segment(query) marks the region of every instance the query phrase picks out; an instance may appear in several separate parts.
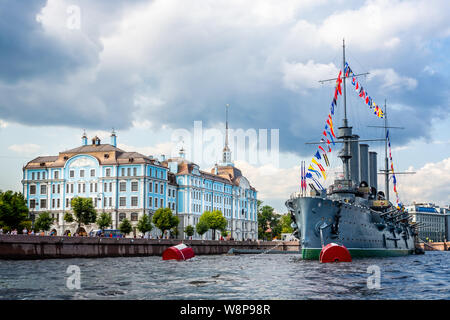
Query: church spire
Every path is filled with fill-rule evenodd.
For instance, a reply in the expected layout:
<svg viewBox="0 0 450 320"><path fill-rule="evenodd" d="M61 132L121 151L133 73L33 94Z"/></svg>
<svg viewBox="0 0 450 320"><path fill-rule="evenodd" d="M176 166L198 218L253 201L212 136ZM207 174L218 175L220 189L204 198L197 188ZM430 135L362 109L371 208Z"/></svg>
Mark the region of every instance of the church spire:
<svg viewBox="0 0 450 320"><path fill-rule="evenodd" d="M228 137L228 112L229 104L226 104L226 131L225 144L223 150L223 156L222 161L224 166L231 166L233 165L231 161L231 151L228 144L229 144Z"/></svg>

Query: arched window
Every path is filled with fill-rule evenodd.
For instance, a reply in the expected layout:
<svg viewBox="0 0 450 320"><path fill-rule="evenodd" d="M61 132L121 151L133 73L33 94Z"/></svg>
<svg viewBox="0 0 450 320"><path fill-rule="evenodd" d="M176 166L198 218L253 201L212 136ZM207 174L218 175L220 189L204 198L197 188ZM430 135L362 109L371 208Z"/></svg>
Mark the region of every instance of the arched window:
<svg viewBox="0 0 450 320"><path fill-rule="evenodd" d="M121 221L126 218L126 213L119 213L119 221Z"/></svg>
<svg viewBox="0 0 450 320"><path fill-rule="evenodd" d="M131 214L131 221L138 221L138 213L134 213L136 212L132 213Z"/></svg>

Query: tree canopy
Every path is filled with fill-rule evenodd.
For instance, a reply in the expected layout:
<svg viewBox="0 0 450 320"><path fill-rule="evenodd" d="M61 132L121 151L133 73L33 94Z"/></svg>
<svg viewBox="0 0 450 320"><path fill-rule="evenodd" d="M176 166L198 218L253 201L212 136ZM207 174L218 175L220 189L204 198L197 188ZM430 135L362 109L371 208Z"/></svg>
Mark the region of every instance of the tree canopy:
<svg viewBox="0 0 450 320"><path fill-rule="evenodd" d="M35 228L36 230L49 231L54 220L51 216L49 212L41 212L35 222Z"/></svg>
<svg viewBox="0 0 450 320"><path fill-rule="evenodd" d="M91 198L76 197L71 200L71 205L75 216L75 220L78 224L79 227L82 224L87 225L96 222L97 217L97 213L93 205L93 202Z"/></svg>
<svg viewBox="0 0 450 320"><path fill-rule="evenodd" d="M119 226L119 228L120 232L126 235L130 233L132 231L132 227L131 223L127 218L123 219Z"/></svg>
<svg viewBox="0 0 450 320"><path fill-rule="evenodd" d="M64 221L69 222L67 223L72 223L74 221L74 217L73 216L70 212L66 212L64 215Z"/></svg>
<svg viewBox="0 0 450 320"><path fill-rule="evenodd" d="M192 225L188 225L188 227L187 225L184 231L185 232L187 236L191 237L194 233L195 231L193 226Z"/></svg>
<svg viewBox="0 0 450 320"><path fill-rule="evenodd" d="M270 240L276 237L279 238L281 237L281 233L287 232L291 233L293 231L290 225L292 221L291 220L290 215L280 215L274 212L274 209L270 206L266 205L259 208L258 215L258 239L266 239ZM266 232L270 228L271 232Z"/></svg>
<svg viewBox="0 0 450 320"><path fill-rule="evenodd" d="M160 208L155 211L155 212L152 219L153 224L159 229L160 229L163 235L164 235L165 231L166 231L178 226L179 222L179 218L178 217L173 215L171 209L169 208Z"/></svg>
<svg viewBox="0 0 450 320"><path fill-rule="evenodd" d="M152 226L151 220L147 214L144 214L139 220L137 224L137 228L141 233L146 234L144 233L151 231L153 228L153 224Z"/></svg>
<svg viewBox="0 0 450 320"><path fill-rule="evenodd" d="M101 230L103 230L108 227L112 225L112 218L110 214L106 212L104 212L100 214L96 222L98 226Z"/></svg>
<svg viewBox="0 0 450 320"><path fill-rule="evenodd" d="M18 229L24 221L25 222L28 218L29 212L26 201L21 193L9 190L2 193L0 190L0 226L9 228L10 229Z"/></svg>
<svg viewBox="0 0 450 320"><path fill-rule="evenodd" d="M203 220L200 220L196 225L196 232L201 236L205 233L210 229L208 224Z"/></svg>
<svg viewBox="0 0 450 320"><path fill-rule="evenodd" d="M227 221L225 217L223 215L221 211L217 210L213 211L205 211L200 218L199 221L204 221L208 227L208 229L212 229L213 231L213 241L215 238L215 231L217 230L221 230L221 231L225 230L227 225Z"/></svg>

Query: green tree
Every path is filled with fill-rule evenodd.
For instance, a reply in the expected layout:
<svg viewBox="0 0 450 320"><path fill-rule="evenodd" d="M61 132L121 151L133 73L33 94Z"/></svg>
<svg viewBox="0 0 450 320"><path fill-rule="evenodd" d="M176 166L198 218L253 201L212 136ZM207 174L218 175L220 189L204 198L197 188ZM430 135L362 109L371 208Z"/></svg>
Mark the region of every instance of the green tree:
<svg viewBox="0 0 450 320"><path fill-rule="evenodd" d="M226 219L223 215L221 211L217 210L213 211L205 211L200 218L199 221L203 221L208 225L209 229L213 229L212 240L215 240L215 234L216 230L225 230L227 223Z"/></svg>
<svg viewBox="0 0 450 320"><path fill-rule="evenodd" d="M105 228L112 225L112 219L110 214L106 212L104 212L100 214L96 222L99 228L100 228L103 232Z"/></svg>
<svg viewBox="0 0 450 320"><path fill-rule="evenodd" d="M150 232L153 228L150 217L144 213L144 214L139 220L137 224L137 229L142 233L145 235L146 232Z"/></svg>
<svg viewBox="0 0 450 320"><path fill-rule="evenodd" d="M192 225L188 225L188 227L187 225L184 231L188 237L194 236L193 235L195 231L193 226Z"/></svg>
<svg viewBox="0 0 450 320"><path fill-rule="evenodd" d="M201 236L207 232L210 229L208 224L203 220L200 220L196 225L196 232Z"/></svg>
<svg viewBox="0 0 450 320"><path fill-rule="evenodd" d="M130 221L129 220L125 218L125 220L124 218L119 226L119 228L120 232L124 234L124 235L128 235L132 230L132 226Z"/></svg>
<svg viewBox="0 0 450 320"><path fill-rule="evenodd" d="M221 230L221 234L225 239L230 233L230 231L226 230Z"/></svg>
<svg viewBox="0 0 450 320"><path fill-rule="evenodd" d="M26 201L21 193L9 190L2 193L0 190L0 225L10 230L15 229L19 229L21 223L27 220L29 212Z"/></svg>
<svg viewBox="0 0 450 320"><path fill-rule="evenodd" d="M97 218L97 213L93 205L93 202L91 198L76 197L71 200L71 205L75 216L75 220L78 224L78 229L81 224L88 225L95 222Z"/></svg>
<svg viewBox="0 0 450 320"><path fill-rule="evenodd" d="M72 214L68 212L66 212L64 216L64 221L69 222L67 223L72 223L74 220L74 218Z"/></svg>
<svg viewBox="0 0 450 320"><path fill-rule="evenodd" d="M21 232L25 227L29 232L32 228L32 221L30 220L24 220L26 221L22 221L19 226Z"/></svg>
<svg viewBox="0 0 450 320"><path fill-rule="evenodd" d="M49 212L41 212L35 222L35 229L41 231L39 230L45 231L49 231L54 220L51 216Z"/></svg>
<svg viewBox="0 0 450 320"><path fill-rule="evenodd" d="M258 239L264 239L269 236L271 241L271 238L281 232L281 228L279 226L279 219L278 215L274 213L274 209L266 204L265 206L261 207L258 213ZM268 235L266 232L269 226L272 230L271 234Z"/></svg>
<svg viewBox="0 0 450 320"><path fill-rule="evenodd" d="M282 215L280 219L281 231L283 233L291 233L293 232L293 228L291 227L292 221L290 214L284 214L286 215Z"/></svg>
<svg viewBox="0 0 450 320"><path fill-rule="evenodd" d="M169 230L173 228L178 226L179 222L179 218L178 217L173 215L171 209L169 208L161 208L157 209L153 216L152 221L155 226L162 231L162 235L164 235L166 230Z"/></svg>

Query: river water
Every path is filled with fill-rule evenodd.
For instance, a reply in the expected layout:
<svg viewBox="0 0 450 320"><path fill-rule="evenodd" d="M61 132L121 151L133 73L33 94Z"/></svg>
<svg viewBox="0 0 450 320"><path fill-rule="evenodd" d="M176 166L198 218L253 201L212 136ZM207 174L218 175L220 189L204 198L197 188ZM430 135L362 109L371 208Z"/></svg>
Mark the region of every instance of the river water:
<svg viewBox="0 0 450 320"><path fill-rule="evenodd" d="M0 299L253 299L280 299L284 300L299 299L450 299L450 252L428 252L424 255L414 255L392 258L356 259L351 263L321 264L317 261L304 261L296 254L214 255L198 256L188 261L162 261L160 257L106 258L94 259L60 259L25 261L14 261L0 260ZM75 274L67 273L67 268L72 265L79 266L79 279L80 289L73 288ZM376 279L377 273L379 269L379 283Z"/></svg>

